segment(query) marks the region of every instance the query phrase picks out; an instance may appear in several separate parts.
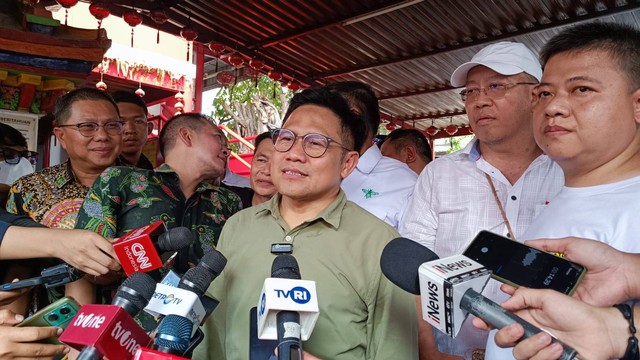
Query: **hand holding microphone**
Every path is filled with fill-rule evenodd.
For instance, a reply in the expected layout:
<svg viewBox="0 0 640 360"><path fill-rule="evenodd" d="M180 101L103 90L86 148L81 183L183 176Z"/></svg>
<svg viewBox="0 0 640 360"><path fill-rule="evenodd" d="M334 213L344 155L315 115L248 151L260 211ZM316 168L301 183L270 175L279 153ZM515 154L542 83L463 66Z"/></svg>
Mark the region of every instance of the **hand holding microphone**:
<svg viewBox="0 0 640 360"><path fill-rule="evenodd" d="M438 260L438 256L425 247L413 241L403 238L398 238L391 241L383 250L380 262L383 274L392 282L404 290L417 295L421 295L424 319L433 326L453 337L458 331L468 313L475 315L495 327L502 328L513 323L519 323L525 330L525 338L542 331L515 315L508 312L492 301L479 294L488 280L490 273L479 264L461 255ZM561 359L566 360L575 358L576 352L564 344Z"/></svg>

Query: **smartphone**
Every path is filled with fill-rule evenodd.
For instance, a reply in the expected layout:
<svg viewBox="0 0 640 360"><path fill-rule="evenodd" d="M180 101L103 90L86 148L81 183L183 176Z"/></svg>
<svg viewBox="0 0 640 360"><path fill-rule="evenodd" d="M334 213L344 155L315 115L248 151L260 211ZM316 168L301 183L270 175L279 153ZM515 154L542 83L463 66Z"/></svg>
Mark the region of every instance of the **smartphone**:
<svg viewBox="0 0 640 360"><path fill-rule="evenodd" d="M15 326L19 327L36 326L51 326L63 328L66 328L78 311L80 306L72 297L63 297L37 312L20 323ZM43 340L45 342L55 344L60 344L57 337L54 337Z"/></svg>
<svg viewBox="0 0 640 360"><path fill-rule="evenodd" d="M465 251L463 255L479 263L492 271L492 278L515 287L523 286L531 288L549 288L570 295L574 292L577 286L586 273L586 268L580 265L558 256L540 250L488 231L481 231L474 239Z"/></svg>

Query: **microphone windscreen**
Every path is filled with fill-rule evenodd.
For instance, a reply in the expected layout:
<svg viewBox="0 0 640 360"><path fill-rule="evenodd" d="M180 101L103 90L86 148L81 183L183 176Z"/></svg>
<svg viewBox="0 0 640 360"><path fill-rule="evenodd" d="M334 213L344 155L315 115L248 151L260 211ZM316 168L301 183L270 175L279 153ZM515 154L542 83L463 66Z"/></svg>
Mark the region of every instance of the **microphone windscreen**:
<svg viewBox="0 0 640 360"><path fill-rule="evenodd" d="M381 269L384 275L393 283L402 289L416 295L420 294L418 270L423 263L435 260L439 258L437 255L427 248L417 242L404 238L400 237L390 241L384 248L381 255L380 262Z"/></svg>
<svg viewBox="0 0 640 360"><path fill-rule="evenodd" d="M204 294L210 285L214 278L213 274L207 269L201 266L197 266L188 270L183 276L178 286L178 288L191 291L200 296Z"/></svg>
<svg viewBox="0 0 640 360"><path fill-rule="evenodd" d="M201 259L198 265L204 267L216 277L220 275L226 265L227 261L226 257L216 249L210 248L205 253Z"/></svg>
<svg viewBox="0 0 640 360"><path fill-rule="evenodd" d="M274 260L272 264L271 273L271 278L280 278L297 280L301 279L299 268L297 261L292 255L286 254L279 254Z"/></svg>
<svg viewBox="0 0 640 360"><path fill-rule="evenodd" d="M191 320L183 316L171 314L164 317L158 327L156 336L154 340L154 345L158 348L163 348L175 350L175 354L183 355L187 349L188 349L191 337L191 333L193 328L193 324Z"/></svg>
<svg viewBox="0 0 640 360"><path fill-rule="evenodd" d="M134 316L142 309L147 306L154 293L157 283L148 273L136 272L126 278L119 288L113 300L112 304L121 306L132 316ZM126 300L129 304L123 301L121 300ZM136 308L130 308L131 305Z"/></svg>
<svg viewBox="0 0 640 360"><path fill-rule="evenodd" d="M170 229L163 233L158 237L157 244L157 248L161 251L174 251L179 250L185 248L189 246L194 242L195 238L193 232L189 229L185 227L176 227Z"/></svg>

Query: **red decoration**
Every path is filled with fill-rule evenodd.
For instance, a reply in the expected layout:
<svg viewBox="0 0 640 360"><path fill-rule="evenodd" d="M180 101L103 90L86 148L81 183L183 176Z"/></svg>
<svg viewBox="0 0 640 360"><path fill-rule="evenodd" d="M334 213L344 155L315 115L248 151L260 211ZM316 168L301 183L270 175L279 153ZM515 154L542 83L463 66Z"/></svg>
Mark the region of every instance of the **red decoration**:
<svg viewBox="0 0 640 360"><path fill-rule="evenodd" d="M290 91L294 92L298 91L301 87L301 85L298 81L294 79L289 82L287 86Z"/></svg>
<svg viewBox="0 0 640 360"><path fill-rule="evenodd" d="M472 127L470 126L468 126L468 130L470 134L473 134L474 132Z"/></svg>
<svg viewBox="0 0 640 360"><path fill-rule="evenodd" d="M126 23L130 26L132 27L131 32L131 47L135 46L134 45L134 28L138 25L140 25L143 21L142 15L140 14L136 11L131 11L124 14L123 13L123 18Z"/></svg>
<svg viewBox="0 0 640 360"><path fill-rule="evenodd" d="M458 132L458 128L456 125L450 124L445 128L445 132L450 135L452 136Z"/></svg>
<svg viewBox="0 0 640 360"><path fill-rule="evenodd" d="M225 50L227 46L219 42L213 41L209 43L208 42L208 47L215 57L219 58Z"/></svg>
<svg viewBox="0 0 640 360"><path fill-rule="evenodd" d="M260 59L254 57L254 58L249 61L249 66L253 69L257 71L258 71L262 70L265 66L266 64L264 60Z"/></svg>
<svg viewBox="0 0 640 360"><path fill-rule="evenodd" d="M142 98L143 97L144 97L146 93L145 92L140 86L135 92L135 94Z"/></svg>
<svg viewBox="0 0 640 360"><path fill-rule="evenodd" d="M385 127L388 131L392 131L395 130L395 125L391 123L388 123Z"/></svg>
<svg viewBox="0 0 640 360"><path fill-rule="evenodd" d="M96 84L96 88L100 89L101 90L106 91L107 87L107 84L105 82L101 81L97 83Z"/></svg>
<svg viewBox="0 0 640 360"><path fill-rule="evenodd" d="M221 71L223 72L219 72L216 76L216 80L222 85L226 87L230 85L234 80L234 76L231 72L227 71Z"/></svg>
<svg viewBox="0 0 640 360"><path fill-rule="evenodd" d="M237 69L241 67L244 64L245 60L239 53L235 52L235 53L231 55L228 57L228 61L233 67Z"/></svg>
<svg viewBox="0 0 640 360"><path fill-rule="evenodd" d="M155 24L159 26L163 24L170 19L169 18L163 9L155 9L150 11L149 16L154 22ZM157 32L157 44L159 44L160 38L160 31L158 27Z"/></svg>
<svg viewBox="0 0 640 360"><path fill-rule="evenodd" d="M271 80L275 82L278 81L279 81L283 78L283 74L281 72L273 70L271 70L268 75Z"/></svg>
<svg viewBox="0 0 640 360"><path fill-rule="evenodd" d="M430 136L432 137L436 135L440 130L440 129L432 125L426 129L426 133Z"/></svg>
<svg viewBox="0 0 640 360"><path fill-rule="evenodd" d="M182 113L182 112L184 108L184 103L182 102L184 98L183 94L180 92L179 92L175 94L174 97L176 100L176 104L175 102L174 107L176 110L175 114L177 115Z"/></svg>
<svg viewBox="0 0 640 360"><path fill-rule="evenodd" d="M56 0L58 4L60 4L64 9L65 7L65 26L67 26L68 13L68 9L74 6L78 3L78 0Z"/></svg>
<svg viewBox="0 0 640 360"><path fill-rule="evenodd" d="M110 15L110 12L108 8L101 2L95 2L90 5L89 8L90 13L98 20L98 31L101 27L101 24L103 19L104 19Z"/></svg>
<svg viewBox="0 0 640 360"><path fill-rule="evenodd" d="M189 62L190 58L189 56L190 52L190 48L191 42L193 42L198 36L198 32L194 29L188 26L188 27L183 28L180 32L181 37L185 39L187 42L187 62Z"/></svg>

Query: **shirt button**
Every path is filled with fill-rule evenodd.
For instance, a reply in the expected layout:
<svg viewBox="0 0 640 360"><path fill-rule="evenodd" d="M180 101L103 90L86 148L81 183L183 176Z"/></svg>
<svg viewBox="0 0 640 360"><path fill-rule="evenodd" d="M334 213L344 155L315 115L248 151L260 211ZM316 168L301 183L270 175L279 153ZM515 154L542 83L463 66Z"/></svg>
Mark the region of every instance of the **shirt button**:
<svg viewBox="0 0 640 360"><path fill-rule="evenodd" d="M294 238L288 235L285 237L285 241L290 242L292 242L293 239Z"/></svg>
<svg viewBox="0 0 640 360"><path fill-rule="evenodd" d="M517 201L517 197L515 196L511 196L511 199L515 201L516 199Z"/></svg>
<svg viewBox="0 0 640 360"><path fill-rule="evenodd" d="M511 238L511 234L509 232L508 234L507 232L506 237Z"/></svg>

